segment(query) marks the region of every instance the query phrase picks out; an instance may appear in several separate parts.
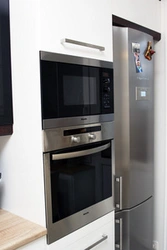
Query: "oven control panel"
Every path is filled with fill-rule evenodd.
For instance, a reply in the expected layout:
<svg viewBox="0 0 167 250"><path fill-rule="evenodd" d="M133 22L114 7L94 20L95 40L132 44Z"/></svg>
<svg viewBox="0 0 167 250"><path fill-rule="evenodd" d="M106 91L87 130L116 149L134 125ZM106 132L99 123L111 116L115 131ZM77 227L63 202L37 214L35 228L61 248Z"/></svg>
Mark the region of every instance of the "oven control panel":
<svg viewBox="0 0 167 250"><path fill-rule="evenodd" d="M71 142L76 143L80 143L81 142L81 138L82 140L85 136L84 137L79 135L80 136L73 136L72 134L71 138ZM86 135L88 140L94 142L92 141L96 140L96 134L94 133L89 133Z"/></svg>
<svg viewBox="0 0 167 250"><path fill-rule="evenodd" d="M43 131L44 147L43 151L46 152L52 151L60 149L67 148L89 144L112 139L114 138L114 123L113 121L111 122L97 123L95 124L83 125L67 127L52 129L48 129Z"/></svg>
<svg viewBox="0 0 167 250"><path fill-rule="evenodd" d="M93 127L85 127L74 129L64 130L64 136L71 136L71 142L75 144L76 142L76 144L81 142L82 141L86 142L88 141L92 141L92 142L97 139L98 134L96 133L101 132L101 126L95 126Z"/></svg>

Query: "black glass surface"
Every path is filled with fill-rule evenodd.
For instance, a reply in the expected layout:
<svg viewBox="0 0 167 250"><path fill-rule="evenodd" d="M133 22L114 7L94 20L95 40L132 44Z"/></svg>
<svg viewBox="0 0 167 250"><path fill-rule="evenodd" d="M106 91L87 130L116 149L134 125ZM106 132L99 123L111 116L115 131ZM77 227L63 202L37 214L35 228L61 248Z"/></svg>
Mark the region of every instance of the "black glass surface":
<svg viewBox="0 0 167 250"><path fill-rule="evenodd" d="M52 207L53 222L58 221L93 205L106 199L112 196L112 184L111 151L111 147L101 152L85 156L61 160L51 161L51 185ZM75 151L78 151L78 147L75 147ZM86 149L83 146L80 150ZM62 150L59 152L57 153L62 153ZM100 146L97 143L96 146ZM93 146L91 144L91 149Z"/></svg>
<svg viewBox="0 0 167 250"><path fill-rule="evenodd" d="M3 125L8 125L13 123L12 108L12 99L11 80L11 70L10 49L10 38L9 17L9 1L7 0L1 0L0 3L0 126Z"/></svg>
<svg viewBox="0 0 167 250"><path fill-rule="evenodd" d="M113 73L111 69L106 69L103 73L101 68L80 65L76 65L68 63L62 63L46 61L41 60L41 83L42 115L43 119L59 118L92 115L113 113ZM105 78L110 78L110 82L106 86ZM109 107L105 103L105 108L103 103L109 100ZM107 87L109 86L110 92L105 92Z"/></svg>

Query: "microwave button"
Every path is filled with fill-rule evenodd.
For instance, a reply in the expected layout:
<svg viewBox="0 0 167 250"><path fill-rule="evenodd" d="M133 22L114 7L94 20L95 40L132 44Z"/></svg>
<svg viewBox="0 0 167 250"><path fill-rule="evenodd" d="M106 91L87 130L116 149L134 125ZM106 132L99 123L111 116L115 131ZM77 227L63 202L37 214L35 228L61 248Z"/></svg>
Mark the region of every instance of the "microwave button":
<svg viewBox="0 0 167 250"><path fill-rule="evenodd" d="M96 139L96 135L94 134L88 134L89 139L94 140Z"/></svg>
<svg viewBox="0 0 167 250"><path fill-rule="evenodd" d="M104 86L103 91L103 92L108 93L109 93L111 89L110 88L109 86Z"/></svg>
<svg viewBox="0 0 167 250"><path fill-rule="evenodd" d="M106 78L102 81L105 83L108 83L109 85L110 81L110 78Z"/></svg>
<svg viewBox="0 0 167 250"><path fill-rule="evenodd" d="M76 143L80 143L80 137L76 136L72 136L71 139L71 141Z"/></svg>

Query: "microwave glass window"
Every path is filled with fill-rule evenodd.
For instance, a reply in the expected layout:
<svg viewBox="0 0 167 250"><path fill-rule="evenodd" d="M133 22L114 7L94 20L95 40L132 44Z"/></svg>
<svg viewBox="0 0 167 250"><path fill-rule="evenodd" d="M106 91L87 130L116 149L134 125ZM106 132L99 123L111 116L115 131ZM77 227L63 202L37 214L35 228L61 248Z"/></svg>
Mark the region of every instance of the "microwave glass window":
<svg viewBox="0 0 167 250"><path fill-rule="evenodd" d="M97 103L97 82L95 77L80 76L76 76L64 75L63 78L63 82L64 104L65 106L88 105L96 105Z"/></svg>
<svg viewBox="0 0 167 250"><path fill-rule="evenodd" d="M42 119L48 122L49 119L64 118L73 118L83 116L92 116L98 115L109 114L113 113L113 94L112 69L102 69L98 67L71 64L67 63L48 61L41 61L41 90L42 112Z"/></svg>

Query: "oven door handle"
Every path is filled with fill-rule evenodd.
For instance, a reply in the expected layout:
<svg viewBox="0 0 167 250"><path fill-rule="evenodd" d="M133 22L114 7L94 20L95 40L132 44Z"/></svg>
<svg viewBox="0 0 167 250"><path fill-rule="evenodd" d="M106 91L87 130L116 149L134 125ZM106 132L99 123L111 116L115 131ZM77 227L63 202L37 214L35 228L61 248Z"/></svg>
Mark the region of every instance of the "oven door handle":
<svg viewBox="0 0 167 250"><path fill-rule="evenodd" d="M79 151L66 153L58 154L53 154L52 156L52 160L57 160L66 159L73 158L77 157L84 156L100 152L110 147L110 143L109 143L105 144L105 145L90 149L86 150Z"/></svg>

